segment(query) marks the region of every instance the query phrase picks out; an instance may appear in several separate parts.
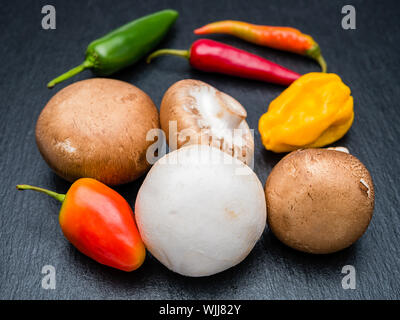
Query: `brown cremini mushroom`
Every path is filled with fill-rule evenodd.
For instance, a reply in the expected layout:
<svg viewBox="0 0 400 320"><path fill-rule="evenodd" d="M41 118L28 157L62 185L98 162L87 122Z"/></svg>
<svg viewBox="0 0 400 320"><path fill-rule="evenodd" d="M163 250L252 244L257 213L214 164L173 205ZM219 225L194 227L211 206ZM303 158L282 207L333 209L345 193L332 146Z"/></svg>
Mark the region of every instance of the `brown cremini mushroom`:
<svg viewBox="0 0 400 320"><path fill-rule="evenodd" d="M51 168L60 176L71 182L82 177L91 177L109 185L116 185L129 182L137 178L145 172L150 166L146 159L146 150L153 141L146 141L146 134L150 129L159 128L159 119L157 109L148 95L138 88L128 83L110 79L96 78L77 82L63 89L53 96L42 111L36 124L36 141L42 156Z"/></svg>
<svg viewBox="0 0 400 320"><path fill-rule="evenodd" d="M355 157L344 152L324 149L306 149L292 152L283 158L273 169L266 182L265 190L268 214L268 224L275 236L285 244L295 249L310 253L322 254L336 252L349 246L362 236L366 230L372 217L374 206L374 189L371 177L365 166Z"/></svg>
<svg viewBox="0 0 400 320"><path fill-rule="evenodd" d="M203 82L197 80L187 79L176 82L168 89L163 98L160 109L160 120L162 130L166 133L167 141L171 149L174 150L186 145L195 144L201 144L213 146L238 159L247 164L251 163L253 159L254 149L254 140L250 130L246 121L247 113L243 106L236 100L230 96Z"/></svg>

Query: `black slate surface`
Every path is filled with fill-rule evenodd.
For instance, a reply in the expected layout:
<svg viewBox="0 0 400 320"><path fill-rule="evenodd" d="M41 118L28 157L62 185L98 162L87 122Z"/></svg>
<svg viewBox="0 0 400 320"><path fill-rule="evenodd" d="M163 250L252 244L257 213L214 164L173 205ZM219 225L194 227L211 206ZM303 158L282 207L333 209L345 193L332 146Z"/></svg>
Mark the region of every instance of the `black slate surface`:
<svg viewBox="0 0 400 320"><path fill-rule="evenodd" d="M0 101L1 106L0 123L0 182L1 211L0 224L0 299L363 299L400 298L399 217L399 186L400 148L398 144L400 117L398 113L399 103L400 26L399 21L400 7L398 1L219 1L215 0L113 1L8 1L2 1L0 8ZM50 198L31 192L16 192L15 184L28 183L63 192L68 190L69 184L53 174L42 159L35 145L34 130L36 120L41 110L53 94L70 83L94 76L88 70L50 91L44 86L52 78L81 62L88 43L123 23L163 8L174 8L180 12L180 18L161 46L186 49L197 37L190 31L208 22L223 19L236 19L262 24L294 26L311 35L320 43L330 71L337 73L352 90L355 101L355 121L347 136L335 144L345 146L366 165L372 175L376 190L376 207L372 222L365 235L353 246L337 254L314 256L294 251L281 244L267 228L252 252L241 264L220 274L205 278L186 278L170 272L150 255L140 269L131 273L125 273L98 264L78 252L63 238L57 219L59 204ZM238 99L248 109L248 122L251 128L257 128L258 117L267 110L268 103L284 89L280 86L217 75L206 74L190 69L186 61L172 57L156 59L149 67L143 62L112 77L133 83L149 94L158 106L167 87L182 78L193 78L205 81ZM302 73L320 70L316 64L305 58L252 45L231 37L219 35L212 38L249 50ZM256 129L255 171L263 184L270 171L282 156L264 150ZM57 15L57 30L41 29L41 7L47 4L55 5ZM341 26L341 9L347 3L356 7L356 30L343 30ZM343 265L354 265L357 273L356 290L342 290ZM56 268L56 290L43 290L41 268L49 264ZM140 181L117 188L133 207Z"/></svg>

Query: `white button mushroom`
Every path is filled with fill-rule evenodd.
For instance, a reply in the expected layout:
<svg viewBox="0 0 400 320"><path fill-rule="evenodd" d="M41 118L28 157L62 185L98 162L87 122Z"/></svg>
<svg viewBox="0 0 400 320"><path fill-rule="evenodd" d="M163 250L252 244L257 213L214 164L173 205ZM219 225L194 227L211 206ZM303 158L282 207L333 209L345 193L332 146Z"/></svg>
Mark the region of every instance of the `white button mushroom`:
<svg viewBox="0 0 400 320"><path fill-rule="evenodd" d="M161 158L151 169L139 190L135 206L135 216L141 236L148 250L162 263L171 270L186 276L208 276L225 270L239 263L248 255L263 232L266 222L266 204L262 185L253 171L240 161L215 148L203 145L192 145L174 151Z"/></svg>
<svg viewBox="0 0 400 320"><path fill-rule="evenodd" d="M206 144L216 147L248 164L252 163L254 151L254 140L250 130L246 121L247 112L239 102L230 96L203 82L196 80L187 79L179 81L170 87L165 94L162 100L160 111L161 128L166 132L168 142L172 150L174 150L188 144ZM172 122L176 121L176 129Z"/></svg>

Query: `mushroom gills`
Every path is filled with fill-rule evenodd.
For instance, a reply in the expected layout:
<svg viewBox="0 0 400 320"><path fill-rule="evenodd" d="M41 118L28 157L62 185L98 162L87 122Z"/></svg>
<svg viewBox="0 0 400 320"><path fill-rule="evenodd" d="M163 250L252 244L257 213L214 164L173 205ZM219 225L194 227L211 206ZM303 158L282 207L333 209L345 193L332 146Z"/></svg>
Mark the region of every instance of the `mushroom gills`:
<svg viewBox="0 0 400 320"><path fill-rule="evenodd" d="M253 134L246 121L247 113L243 106L236 100L227 94L222 92L206 83L198 80L186 79L177 82L170 87L164 95L161 103L160 110L161 127L167 134L167 142L173 150L179 148L193 144L208 145L216 148L240 160L246 164L252 167L254 151L254 141ZM171 128L171 122L175 122L175 126Z"/></svg>
<svg viewBox="0 0 400 320"><path fill-rule="evenodd" d="M242 125L247 116L247 112L242 105L225 93L221 92L210 86L196 86L189 89L189 94L193 99L193 103L190 107L192 113L196 115L198 127L214 138L223 142L232 148L233 146L242 147L246 144L242 137L245 132L235 134L234 129L243 130L245 129ZM226 146L221 146L221 148L226 149Z"/></svg>

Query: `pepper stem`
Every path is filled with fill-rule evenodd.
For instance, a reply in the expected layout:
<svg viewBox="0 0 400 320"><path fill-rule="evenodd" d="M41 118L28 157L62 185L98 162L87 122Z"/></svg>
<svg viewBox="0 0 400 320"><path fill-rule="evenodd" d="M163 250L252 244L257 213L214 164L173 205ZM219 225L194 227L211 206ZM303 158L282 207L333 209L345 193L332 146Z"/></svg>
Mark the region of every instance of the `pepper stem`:
<svg viewBox="0 0 400 320"><path fill-rule="evenodd" d="M327 65L325 60L321 54L313 58L317 61L321 67L323 73L326 73L327 71Z"/></svg>
<svg viewBox="0 0 400 320"><path fill-rule="evenodd" d="M52 88L53 87L57 84L79 73L88 68L89 68L93 67L93 63L91 61L87 60L85 60L82 64L70 70L56 78L49 82L47 85L48 88Z"/></svg>
<svg viewBox="0 0 400 320"><path fill-rule="evenodd" d="M188 50L183 50L165 49L160 49L162 50L158 50L149 55L146 60L147 63L150 63L152 59L162 55L170 54L172 55L179 56L183 57L187 59L190 59L190 51Z"/></svg>
<svg viewBox="0 0 400 320"><path fill-rule="evenodd" d="M45 189L38 187L27 185L18 185L15 187L19 190L32 190L44 193L48 195L61 202L62 203L65 199L65 194L61 194Z"/></svg>
<svg viewBox="0 0 400 320"><path fill-rule="evenodd" d="M319 45L316 43L314 43L314 44L310 49L305 52L306 56L310 57L318 62L322 70L322 72L326 73L327 71L327 66L326 62L321 53L321 51Z"/></svg>

